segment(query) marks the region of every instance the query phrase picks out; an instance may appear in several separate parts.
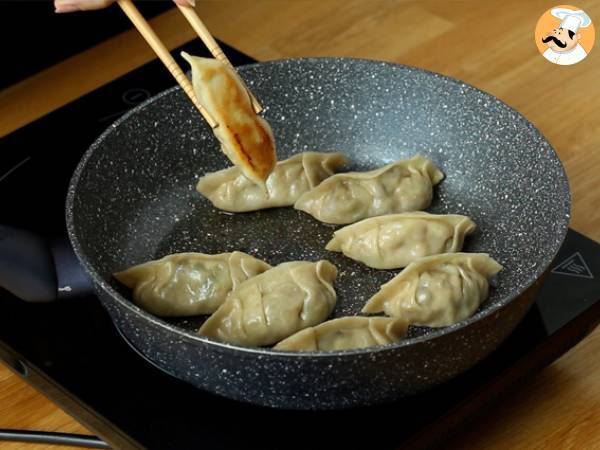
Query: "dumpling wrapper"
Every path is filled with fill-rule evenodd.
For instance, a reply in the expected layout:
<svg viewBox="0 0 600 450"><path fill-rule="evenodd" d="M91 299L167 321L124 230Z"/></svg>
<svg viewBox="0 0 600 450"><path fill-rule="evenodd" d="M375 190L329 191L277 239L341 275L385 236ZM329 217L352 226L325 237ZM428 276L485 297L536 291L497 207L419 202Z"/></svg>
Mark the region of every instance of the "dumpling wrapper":
<svg viewBox="0 0 600 450"><path fill-rule="evenodd" d="M242 252L234 252L211 255L196 253L181 253L169 255L157 260L140 264L113 275L120 282L133 290L133 302L148 312L163 317L180 317L214 313L225 300L228 294L242 282L272 268L269 264Z"/></svg>
<svg viewBox="0 0 600 450"><path fill-rule="evenodd" d="M316 263L304 261L287 262L269 270L243 283L231 293L225 302L199 329L198 334L234 344L249 346L261 346L272 345L304 328L316 325L327 319L336 304L336 295L333 284L338 272L335 266L327 261L323 260Z"/></svg>
<svg viewBox="0 0 600 450"><path fill-rule="evenodd" d="M279 161L266 180L266 189L252 182L236 167L229 168L202 176L197 185L197 190L211 201L214 206L220 209L233 212L245 212L274 207L291 206L304 193L315 187L325 179L333 174L337 168L347 163L347 158L341 153L304 152L293 156L283 161Z"/></svg>
<svg viewBox="0 0 600 450"><path fill-rule="evenodd" d="M404 318L370 317L351 316L353 317L344 317L328 321L314 327L304 329L278 343L273 349L291 351L329 351L364 348L395 343L402 339L407 333L408 323Z"/></svg>
<svg viewBox="0 0 600 450"><path fill-rule="evenodd" d="M190 64L192 71L192 82L195 94L199 102L216 121L219 125L213 129L214 134L221 144L221 149L234 165L240 168L244 175L257 184L262 185L275 165L276 161L275 142L270 125L254 111L250 97L246 89L234 71L217 59L196 57L182 51L181 56Z"/></svg>
<svg viewBox="0 0 600 450"><path fill-rule="evenodd" d="M502 266L486 253L447 253L423 258L408 265L402 272L386 283L381 288L366 304L362 310L363 313L376 313L383 312L388 316L405 318L410 324L434 327L448 326L471 316L487 297L489 288L488 280L502 270Z"/></svg>
<svg viewBox="0 0 600 450"><path fill-rule="evenodd" d="M436 215L423 212L414 212L380 216L366 219L354 224L347 226L336 231L332 240L327 244L326 249L332 251L340 251L346 256L376 269L387 269L402 268L422 257L438 254L459 252L462 248L465 236L473 232L476 227L474 222L470 218L460 215Z"/></svg>
<svg viewBox="0 0 600 450"><path fill-rule="evenodd" d="M353 223L365 218L394 213L422 210L430 205L433 194L433 187L445 177L432 161L418 155L411 159L394 162L378 169L366 172L352 172L334 175L300 197L293 208L309 213L319 221L335 224L344 224Z"/></svg>

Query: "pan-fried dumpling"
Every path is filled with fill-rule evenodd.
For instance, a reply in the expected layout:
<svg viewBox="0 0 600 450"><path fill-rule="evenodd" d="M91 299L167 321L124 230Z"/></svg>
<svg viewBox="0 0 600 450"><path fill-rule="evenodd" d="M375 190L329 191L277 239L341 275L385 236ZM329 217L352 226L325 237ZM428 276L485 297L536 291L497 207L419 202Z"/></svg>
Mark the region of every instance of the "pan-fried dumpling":
<svg viewBox="0 0 600 450"><path fill-rule="evenodd" d="M475 224L470 218L460 215L435 215L422 212L414 212L380 216L369 218L340 229L334 233L333 239L327 244L326 249L333 251L341 251L345 256L361 262L372 268L383 269L390 269L406 267L410 263L422 257L443 253L459 252L462 248L465 236L475 231Z"/></svg>
<svg viewBox="0 0 600 450"><path fill-rule="evenodd" d="M337 268L326 260L315 263L304 261L287 262L269 270L243 283L231 293L225 302L202 326L197 333L210 337L223 341L246 346L264 346L273 344L304 328L316 325L326 319L332 311L336 302L336 294L332 285L337 275Z"/></svg>
<svg viewBox="0 0 600 450"><path fill-rule="evenodd" d="M344 317L328 321L314 327L307 328L292 335L277 344L273 349L291 351L327 351L364 348L397 342L406 335L408 324L404 318L370 317L351 316L353 317Z"/></svg>
<svg viewBox="0 0 600 450"><path fill-rule="evenodd" d="M388 282L368 301L362 311L364 313L374 313L385 312L387 316L404 317L411 324L438 327L450 325L469 317L487 297L489 287L488 280L502 270L502 266L486 253L447 253L423 258L410 264L403 271Z"/></svg>
<svg viewBox="0 0 600 450"><path fill-rule="evenodd" d="M443 174L432 161L418 155L409 160L398 161L369 172L352 172L334 175L310 191L302 195L294 205L296 209L304 211L323 222L335 224L348 224L369 217L402 212L422 210L431 204L433 187L443 179Z"/></svg>
<svg viewBox="0 0 600 450"><path fill-rule="evenodd" d="M242 252L235 252L212 255L197 253L182 253L169 255L157 260L144 263L114 274L116 279L133 290L133 301L142 308L156 315L166 317L179 317L213 313L225 300L230 291L244 281L268 270L271 266L264 262Z"/></svg>
<svg viewBox="0 0 600 450"><path fill-rule="evenodd" d="M221 144L221 149L232 162L241 169L245 176L256 183L262 185L266 179L276 163L275 142L271 128L266 121L255 113L249 94L236 73L230 68L217 59L194 57L182 51L182 56L190 64L192 71L192 81L195 94L199 102L216 121L219 125L212 130Z"/></svg>
<svg viewBox="0 0 600 450"><path fill-rule="evenodd" d="M223 210L238 212L252 211L266 208L288 206L293 205L300 195L315 187L322 181L333 174L335 170L347 162L346 157L340 153L303 152L283 161L278 162L266 181L266 189L247 179L237 167L233 167L205 175L198 181L197 190L211 201L214 206Z"/></svg>

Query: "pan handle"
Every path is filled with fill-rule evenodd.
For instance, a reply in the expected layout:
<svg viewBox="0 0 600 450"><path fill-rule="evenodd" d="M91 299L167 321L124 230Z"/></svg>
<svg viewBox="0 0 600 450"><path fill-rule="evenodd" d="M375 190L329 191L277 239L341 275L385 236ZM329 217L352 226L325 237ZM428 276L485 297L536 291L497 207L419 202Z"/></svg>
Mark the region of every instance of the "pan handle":
<svg viewBox="0 0 600 450"><path fill-rule="evenodd" d="M62 299L82 296L92 291L92 284L89 278L79 263L68 241L64 239L51 242L36 234L0 224L0 286L22 299L29 302L47 302Z"/></svg>

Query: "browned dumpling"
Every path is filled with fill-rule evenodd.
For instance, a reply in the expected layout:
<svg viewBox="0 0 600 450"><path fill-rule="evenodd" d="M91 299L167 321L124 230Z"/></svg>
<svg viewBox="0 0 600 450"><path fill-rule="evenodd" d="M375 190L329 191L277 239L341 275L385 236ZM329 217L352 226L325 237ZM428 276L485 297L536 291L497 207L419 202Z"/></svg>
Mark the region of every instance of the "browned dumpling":
<svg viewBox="0 0 600 450"><path fill-rule="evenodd" d="M225 300L228 294L242 282L269 269L270 265L245 253L234 252L211 255L196 253L182 253L169 255L157 260L144 263L114 274L116 279L133 290L133 302L142 308L156 315L166 317L179 317L213 313Z"/></svg>
<svg viewBox="0 0 600 450"><path fill-rule="evenodd" d="M315 188L302 195L293 206L297 209L309 213L319 221L335 224L349 224L370 217L403 212L423 210L430 205L433 193L433 187L443 179L443 174L432 161L418 155L409 160L398 161L369 172L351 172L334 175L324 181Z"/></svg>
<svg viewBox="0 0 600 450"><path fill-rule="evenodd" d="M324 260L318 262L298 261L284 263L240 284L228 297L225 302L202 326L198 331L200 335L214 338L223 341L246 346L261 346L272 345L302 329L322 322L331 314L336 302L336 295L333 285L337 272L335 266Z"/></svg>
<svg viewBox="0 0 600 450"><path fill-rule="evenodd" d="M436 215L423 212L414 212L380 216L366 219L354 224L342 228L335 232L333 238L326 246L326 250L341 251L344 255L361 262L372 268L383 269L402 268L422 257L444 253L459 252L462 248L465 236L473 232L476 228L474 222L470 218L460 215Z"/></svg>
<svg viewBox="0 0 600 450"><path fill-rule="evenodd" d="M277 344L273 349L291 351L328 351L363 348L394 343L402 339L406 334L408 325L405 319L401 318L349 316L327 321L314 327L307 328L292 335Z"/></svg>
<svg viewBox="0 0 600 450"><path fill-rule="evenodd" d="M487 254L481 253L447 253L423 258L408 265L401 273L385 284L381 288L366 304L362 311L364 313L376 313L383 312L389 316L405 318L410 324L438 327L451 325L472 315L483 301L487 298L489 286L488 280L502 270L502 266Z"/></svg>
<svg viewBox="0 0 600 450"><path fill-rule="evenodd" d="M211 201L214 206L220 209L233 212L244 212L276 207L291 206L303 194L316 186L347 162L346 157L340 153L303 152L283 161L279 161L265 182L265 187L258 185L245 177L238 167L233 167L208 174L200 178L196 189Z"/></svg>
<svg viewBox="0 0 600 450"><path fill-rule="evenodd" d="M264 183L276 163L275 141L270 125L254 111L250 97L246 89L232 69L216 59L195 57L182 51L182 57L188 61L192 70L192 81L195 94L199 102L216 121L219 126L212 130L220 143L222 150L232 163L239 167L246 177L258 184Z"/></svg>

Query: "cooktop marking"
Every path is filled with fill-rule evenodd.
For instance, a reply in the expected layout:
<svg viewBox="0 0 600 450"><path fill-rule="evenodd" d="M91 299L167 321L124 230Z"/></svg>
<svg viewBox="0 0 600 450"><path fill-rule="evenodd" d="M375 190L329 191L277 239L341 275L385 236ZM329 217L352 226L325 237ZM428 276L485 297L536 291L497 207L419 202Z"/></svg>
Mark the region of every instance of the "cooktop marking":
<svg viewBox="0 0 600 450"><path fill-rule="evenodd" d="M593 275L587 264L581 255L580 252L576 252L562 262L551 271L553 273L570 276L590 279L594 279Z"/></svg>
<svg viewBox="0 0 600 450"><path fill-rule="evenodd" d="M18 163L1 176L0 177L0 183L15 171L30 160L32 156L29 156L25 158L25 159Z"/></svg>
<svg viewBox="0 0 600 450"><path fill-rule="evenodd" d="M125 91L122 95L121 99L126 105L130 105L132 107L136 106L151 97L151 93L147 89L141 88L132 88ZM132 108L127 108L119 111L108 115L98 119L98 122L101 123L109 120L118 118L131 109Z"/></svg>

